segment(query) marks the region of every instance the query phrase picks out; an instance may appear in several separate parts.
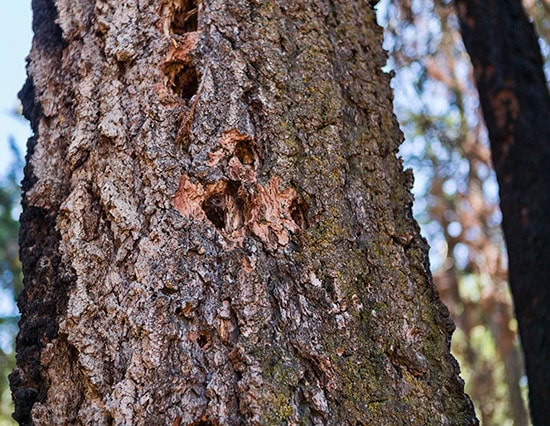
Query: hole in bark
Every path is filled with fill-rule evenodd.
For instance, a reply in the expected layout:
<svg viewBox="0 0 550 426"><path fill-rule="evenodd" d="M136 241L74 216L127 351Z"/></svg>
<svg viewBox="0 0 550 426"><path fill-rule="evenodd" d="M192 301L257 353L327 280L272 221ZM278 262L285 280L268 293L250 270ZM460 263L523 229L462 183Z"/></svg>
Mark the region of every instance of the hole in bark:
<svg viewBox="0 0 550 426"><path fill-rule="evenodd" d="M244 207L244 202L238 193L241 186L240 182L228 181L223 183L212 189L212 193L208 194L207 188L207 198L202 202L201 206L206 216L214 226L220 230L230 233L243 227L244 219L243 211Z"/></svg>
<svg viewBox="0 0 550 426"><path fill-rule="evenodd" d="M202 348L204 348L208 345L210 341L210 337L209 336L206 332L202 331L199 334L197 341L198 345Z"/></svg>
<svg viewBox="0 0 550 426"><path fill-rule="evenodd" d="M169 296L175 294L177 291L177 289L164 286L161 290L162 293Z"/></svg>
<svg viewBox="0 0 550 426"><path fill-rule="evenodd" d="M296 225L302 229L308 228L307 219L308 207L306 203L295 198L291 203L289 210L292 218Z"/></svg>
<svg viewBox="0 0 550 426"><path fill-rule="evenodd" d="M217 193L219 194L214 194L208 198L203 202L202 207L208 219L219 229L225 229L225 212L226 204L224 194Z"/></svg>
<svg viewBox="0 0 550 426"><path fill-rule="evenodd" d="M240 140L237 144L235 148L235 155L243 165L254 165L255 155L254 151L250 145L250 140Z"/></svg>
<svg viewBox="0 0 550 426"><path fill-rule="evenodd" d="M172 20L170 28L173 33L176 34L182 35L188 32L196 31L198 28L198 0L183 0L176 10Z"/></svg>
<svg viewBox="0 0 550 426"><path fill-rule="evenodd" d="M187 66L182 68L175 76L173 84L174 86L174 90L179 96L188 101L195 95L198 89L199 83L199 78L197 72L195 68Z"/></svg>

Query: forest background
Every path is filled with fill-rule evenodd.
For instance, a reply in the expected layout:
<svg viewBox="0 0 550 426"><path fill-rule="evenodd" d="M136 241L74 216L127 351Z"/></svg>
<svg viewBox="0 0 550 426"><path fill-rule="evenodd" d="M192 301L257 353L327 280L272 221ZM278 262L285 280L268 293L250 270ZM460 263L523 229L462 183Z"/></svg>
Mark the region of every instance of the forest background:
<svg viewBox="0 0 550 426"><path fill-rule="evenodd" d="M452 352L460 363L467 392L471 397L482 425L529 425L526 403L527 384L507 280L507 259L500 225L501 215L498 206L498 187L491 167L489 145L472 76L471 66L460 37L457 18L451 0L383 0L377 6L379 23L385 28L385 48L389 51L388 72L394 72L393 85L395 96L394 107L405 137L400 153L406 167L414 169L414 213L430 246L430 261L435 283L457 326L452 342ZM20 116L20 106L16 96L25 79L24 59L30 48L32 34L30 1L4 3L0 9L0 56L6 65L0 68L0 426L15 424L11 418L12 407L7 376L14 366L14 338L17 332L18 313L15 302L22 280L17 253L18 218L24 147L31 132L28 123ZM536 26L542 51L547 65L545 70L548 82L550 50L550 0L524 0L524 5Z"/></svg>

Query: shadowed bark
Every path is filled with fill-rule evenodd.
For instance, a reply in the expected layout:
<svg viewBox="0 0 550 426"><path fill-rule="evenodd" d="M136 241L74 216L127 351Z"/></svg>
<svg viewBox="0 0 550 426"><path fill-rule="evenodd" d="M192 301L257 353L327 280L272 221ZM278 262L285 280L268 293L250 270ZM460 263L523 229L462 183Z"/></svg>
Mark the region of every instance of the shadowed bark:
<svg viewBox="0 0 550 426"><path fill-rule="evenodd" d="M427 248L411 215L410 178L395 155L402 137L392 112L389 77L380 70L386 60L374 14L367 1L282 1L278 2L165 0L160 2L60 0L34 4L55 8L61 37L54 42L37 32L29 61L29 90L21 97L36 133L28 159L21 240L26 286L19 303L23 315L17 345L19 366L10 378L20 424L179 425L294 424L314 425L477 424L448 346L453 325L432 284L427 261ZM44 15L54 27L55 12Z"/></svg>
<svg viewBox="0 0 550 426"><path fill-rule="evenodd" d="M499 181L503 227L508 249L510 282L524 353L529 386L530 407L534 425L550 425L550 364L547 359L550 347L550 198L550 98L543 70L543 63L535 32L525 13L519 0L495 1L472 1L456 1L465 46L471 57L482 107L490 138L493 161Z"/></svg>

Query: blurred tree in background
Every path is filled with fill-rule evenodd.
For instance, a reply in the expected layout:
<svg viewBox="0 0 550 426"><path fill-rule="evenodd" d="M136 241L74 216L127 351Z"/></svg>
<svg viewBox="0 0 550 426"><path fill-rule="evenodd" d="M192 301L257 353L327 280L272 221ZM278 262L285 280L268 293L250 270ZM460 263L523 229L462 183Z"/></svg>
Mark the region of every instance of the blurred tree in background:
<svg viewBox="0 0 550 426"><path fill-rule="evenodd" d="M20 211L20 187L19 183L22 177L23 161L14 141L10 140L9 145L15 159L6 174L0 177L0 290L1 294L0 305L0 426L15 424L11 417L13 407L7 377L15 365L14 338L17 332L17 326L18 316L14 301L22 286L22 274L18 256L18 239L19 225L18 218Z"/></svg>
<svg viewBox="0 0 550 426"><path fill-rule="evenodd" d="M460 36L458 22L452 2L443 0L387 0L380 5L380 19L386 30L386 46L391 52L390 66L398 72L394 80L396 113L407 138L401 151L407 165L415 170L415 213L432 247L431 259L435 282L457 326L453 341L453 352L460 362L466 383L466 389L474 401L478 415L483 425L529 425L526 407L526 381L523 375L523 365L507 278L506 252L500 226L501 216L498 206L498 191L495 176L491 168L489 143L473 81L471 67ZM547 42L550 31L550 3L532 0L523 2L542 36L540 42L544 56L548 57L549 51Z"/></svg>

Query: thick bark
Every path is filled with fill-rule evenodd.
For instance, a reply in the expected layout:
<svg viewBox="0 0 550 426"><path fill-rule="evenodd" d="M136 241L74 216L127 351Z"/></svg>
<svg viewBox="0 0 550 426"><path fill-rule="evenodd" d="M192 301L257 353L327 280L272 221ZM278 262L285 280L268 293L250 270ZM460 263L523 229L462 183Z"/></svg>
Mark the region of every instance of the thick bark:
<svg viewBox="0 0 550 426"><path fill-rule="evenodd" d="M464 42L471 57L484 116L489 132L493 159L499 183L504 232L508 250L510 283L524 352L530 391L529 395L532 418L536 425L550 425L550 366L548 355L550 348L550 230L550 99L543 70L543 63L535 32L525 13L519 0L496 1L476 0L464 1L456 0Z"/></svg>
<svg viewBox="0 0 550 426"><path fill-rule="evenodd" d="M401 136L392 111L388 76L380 70L386 59L374 13L365 1L204 1L197 7L191 0L133 1L35 0L35 10L48 10L35 27L52 26L48 33L37 30L29 64L30 88L23 93L26 114L32 118L36 134L28 158L21 243L25 274L17 369L11 377L18 421L23 424L138 424L149 425L316 424L476 424L472 406L464 392L456 363L448 351L453 326L431 282L427 260L427 248L411 215L410 179L395 156Z"/></svg>

